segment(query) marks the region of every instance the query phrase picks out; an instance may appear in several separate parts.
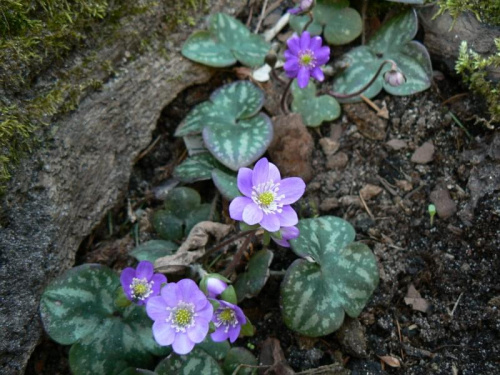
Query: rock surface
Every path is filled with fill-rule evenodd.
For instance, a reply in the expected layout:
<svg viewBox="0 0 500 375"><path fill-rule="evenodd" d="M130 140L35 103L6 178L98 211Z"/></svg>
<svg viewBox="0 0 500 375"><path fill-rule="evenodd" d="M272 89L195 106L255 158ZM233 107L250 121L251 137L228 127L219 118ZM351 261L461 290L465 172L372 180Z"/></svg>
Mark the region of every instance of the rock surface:
<svg viewBox="0 0 500 375"><path fill-rule="evenodd" d="M0 374L23 374L27 362L40 337L42 327L38 315L39 298L44 288L53 278L73 265L78 246L126 192L134 159L148 144L162 109L187 87L208 81L214 71L184 59L178 52L182 43L194 29L183 27L170 35L169 41L177 52L170 53L167 60L158 50L152 49L131 61L99 91L88 95L73 112L54 123L44 139L44 146L22 162L10 183L2 203L0 226L0 294L2 298L0 306ZM213 12L222 10L233 14L246 4L242 0L211 0L209 9ZM161 26L162 14L154 14L147 20ZM162 11L172 14L175 3L161 7ZM140 38L140 25L135 25ZM197 21L204 15L200 12Z"/></svg>

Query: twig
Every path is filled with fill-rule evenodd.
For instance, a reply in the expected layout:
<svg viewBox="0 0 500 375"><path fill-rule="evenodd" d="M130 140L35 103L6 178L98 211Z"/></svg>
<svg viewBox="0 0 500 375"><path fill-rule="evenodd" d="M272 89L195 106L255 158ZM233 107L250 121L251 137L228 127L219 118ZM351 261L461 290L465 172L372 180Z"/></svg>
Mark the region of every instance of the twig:
<svg viewBox="0 0 500 375"><path fill-rule="evenodd" d="M426 186L426 184L424 183L413 190L404 196L403 199L406 200L410 198L416 193L422 189L422 188Z"/></svg>
<svg viewBox="0 0 500 375"><path fill-rule="evenodd" d="M161 136L158 136L148 147L135 158L134 163L138 162L140 160L148 154L154 148L161 138Z"/></svg>
<svg viewBox="0 0 500 375"><path fill-rule="evenodd" d="M360 98L374 110L376 111L377 116L381 117L385 119L389 119L389 114L386 107L380 108L372 101L368 98L362 94L360 94Z"/></svg>
<svg viewBox="0 0 500 375"><path fill-rule="evenodd" d="M454 101L459 99L465 96L467 96L470 94L468 93L459 93L461 94L457 94L447 99L441 103L442 106L449 103L454 102Z"/></svg>
<svg viewBox="0 0 500 375"><path fill-rule="evenodd" d="M375 218L373 214L369 208L361 194L360 192L359 194L360 200L362 204L372 220L375 220Z"/></svg>
<svg viewBox="0 0 500 375"><path fill-rule="evenodd" d="M396 316L394 316L398 331L398 335L401 347L400 346L401 357L403 361L404 359L404 355L403 346L402 348L403 343L402 338L400 325L398 320Z"/></svg>
<svg viewBox="0 0 500 375"><path fill-rule="evenodd" d="M394 196L399 196L397 192L391 187L391 185L387 180L382 177L378 175L377 177L378 179L384 186L389 193Z"/></svg>
<svg viewBox="0 0 500 375"><path fill-rule="evenodd" d="M272 12L280 6L283 1L284 0L277 0L269 6L264 15L264 19Z"/></svg>
<svg viewBox="0 0 500 375"><path fill-rule="evenodd" d="M461 298L463 294L463 291L459 296L450 314L451 317L453 317L455 311Z"/></svg>
<svg viewBox="0 0 500 375"><path fill-rule="evenodd" d="M264 4L263 4L260 16L254 32L254 34L257 34L259 31L261 25L264 18L264 17L268 2L268 0L264 0Z"/></svg>
<svg viewBox="0 0 500 375"><path fill-rule="evenodd" d="M311 11L309 11L308 14L309 17L309 21L305 24L303 29L302 32L306 31L310 24L312 24L312 23L314 19L313 15Z"/></svg>
<svg viewBox="0 0 500 375"><path fill-rule="evenodd" d="M280 106L283 113L284 114L288 114L289 112L288 107L286 102L289 92L293 80L289 80L289 81L282 95Z"/></svg>

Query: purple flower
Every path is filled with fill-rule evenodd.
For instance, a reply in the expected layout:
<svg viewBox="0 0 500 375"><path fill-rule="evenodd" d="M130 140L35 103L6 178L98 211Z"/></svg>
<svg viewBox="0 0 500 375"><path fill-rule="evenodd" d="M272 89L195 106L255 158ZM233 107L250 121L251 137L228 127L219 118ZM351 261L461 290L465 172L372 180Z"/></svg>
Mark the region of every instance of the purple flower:
<svg viewBox="0 0 500 375"><path fill-rule="evenodd" d="M242 221L249 225L259 224L266 230L270 232L276 232L282 227L287 227L292 226L298 223L298 218L296 213L290 205L298 200L303 194L305 190L305 182L300 178L296 177L281 179L280 173L277 167L273 164L268 162L267 158L262 158L255 165L253 171L248 168L241 168L238 173L237 180L237 184L240 191L244 196L235 198L231 203L229 209L231 219Z"/></svg>
<svg viewBox="0 0 500 375"><path fill-rule="evenodd" d="M208 297L210 298L214 298L221 294L227 287L227 284L223 281L214 277L210 277L207 281L207 287Z"/></svg>
<svg viewBox="0 0 500 375"><path fill-rule="evenodd" d="M294 14L301 14L308 11L312 5L313 4L313 0L301 0L298 6L299 7L292 8L288 10L288 13Z"/></svg>
<svg viewBox="0 0 500 375"><path fill-rule="evenodd" d="M211 335L211 337L214 342L221 342L228 338L232 344L238 337L241 330L241 326L246 323L246 318L242 310L237 306L222 300L217 301L220 305L212 317L212 321L216 327L215 331Z"/></svg>
<svg viewBox="0 0 500 375"><path fill-rule="evenodd" d="M304 31L300 37L296 35L292 36L287 42L288 48L284 53L286 61L284 65L285 72L289 78L297 78L298 86L304 89L307 85L311 76L319 81L324 81L324 75L320 67L328 62L330 55L330 48L327 46L322 46L322 40L320 36L311 37L309 31Z"/></svg>
<svg viewBox="0 0 500 375"><path fill-rule="evenodd" d="M148 299L159 294L161 285L168 281L164 275L158 273L154 275L154 268L152 263L148 261L141 261L138 265L136 269L129 267L123 270L120 277L121 284L128 299L139 305L144 305Z"/></svg>
<svg viewBox="0 0 500 375"><path fill-rule="evenodd" d="M276 243L283 247L290 247L289 240L294 239L298 237L300 232L298 228L294 226L289 226L291 227L284 227L280 228L281 237L283 238L279 239L272 236L271 237Z"/></svg>
<svg viewBox="0 0 500 375"><path fill-rule="evenodd" d="M213 312L213 308L211 304L203 293L198 287L195 282L189 279L183 279L176 283L169 283L161 289L161 295L156 297L150 298L146 306L146 310L149 317L154 320L153 329L153 335L157 343L163 346L172 345L174 352L181 355L189 353L193 348L196 343L202 342L208 333L209 329L209 323L212 318Z"/></svg>

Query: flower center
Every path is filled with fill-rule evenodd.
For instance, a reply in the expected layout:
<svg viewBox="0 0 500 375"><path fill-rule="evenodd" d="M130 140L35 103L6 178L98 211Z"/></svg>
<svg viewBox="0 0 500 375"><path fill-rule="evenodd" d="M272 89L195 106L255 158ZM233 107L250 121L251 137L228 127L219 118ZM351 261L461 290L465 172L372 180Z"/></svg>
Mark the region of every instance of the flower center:
<svg viewBox="0 0 500 375"><path fill-rule="evenodd" d="M152 281L148 283L147 279L145 278L139 279L134 277L130 286L131 296L134 299L144 300L150 296L153 293L152 286L155 283Z"/></svg>
<svg viewBox="0 0 500 375"><path fill-rule="evenodd" d="M304 50L299 53L299 64L303 67L305 67L311 69L315 67L316 65L316 59L314 53L310 50Z"/></svg>
<svg viewBox="0 0 500 375"><path fill-rule="evenodd" d="M278 195L279 191L279 183L275 184L272 180L265 183L262 183L252 188L252 195L251 197L254 203L256 203L259 207L265 214L276 213L276 212L281 213L283 205L278 202L286 196L282 195Z"/></svg>
<svg viewBox="0 0 500 375"><path fill-rule="evenodd" d="M268 191L265 192L260 194L258 197L259 202L263 205L268 206L274 201L274 195L272 192Z"/></svg>
<svg viewBox="0 0 500 375"><path fill-rule="evenodd" d="M215 323L214 323L216 327L220 327L221 325L225 327L225 332L228 332L230 326L235 327L239 324L238 323L234 310L230 308L222 308L224 309L219 309L217 313L216 314L216 319Z"/></svg>
<svg viewBox="0 0 500 375"><path fill-rule="evenodd" d="M196 323L194 318L198 315L194 311L194 303L187 303L180 301L176 307L172 308L168 307L166 309L171 312L165 322L169 323L177 332L186 332L186 329L193 326Z"/></svg>

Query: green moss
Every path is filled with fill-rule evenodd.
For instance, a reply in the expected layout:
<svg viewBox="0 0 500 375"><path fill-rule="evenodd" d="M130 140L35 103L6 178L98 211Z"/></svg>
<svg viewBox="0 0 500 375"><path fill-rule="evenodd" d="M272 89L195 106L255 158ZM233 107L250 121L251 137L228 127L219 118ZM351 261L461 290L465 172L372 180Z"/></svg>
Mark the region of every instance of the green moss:
<svg viewBox="0 0 500 375"><path fill-rule="evenodd" d="M467 42L463 41L461 45L458 59L455 68L458 73L462 75L463 80L469 87L473 91L483 96L487 102L489 111L491 116L489 120L477 119L490 128L494 128L493 124L500 124L500 83L494 83L488 79L488 68L500 68L500 37L494 40L498 53L488 57L484 57L473 51L468 49Z"/></svg>
<svg viewBox="0 0 500 375"><path fill-rule="evenodd" d="M438 4L440 9L437 16L447 12L455 19L463 12L470 11L474 14L479 21L494 25L500 25L500 0L438 0Z"/></svg>

